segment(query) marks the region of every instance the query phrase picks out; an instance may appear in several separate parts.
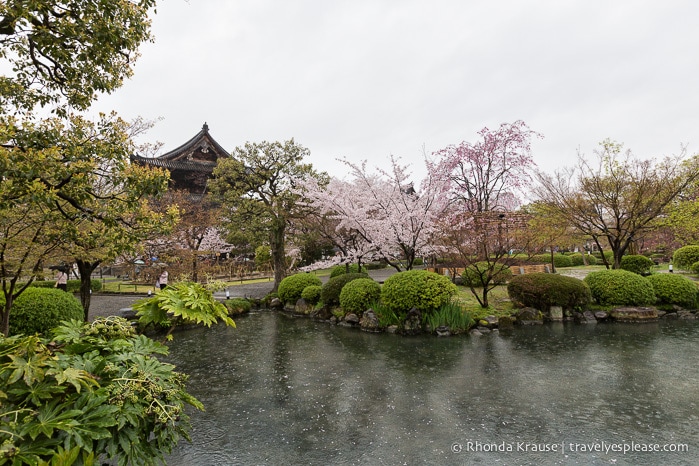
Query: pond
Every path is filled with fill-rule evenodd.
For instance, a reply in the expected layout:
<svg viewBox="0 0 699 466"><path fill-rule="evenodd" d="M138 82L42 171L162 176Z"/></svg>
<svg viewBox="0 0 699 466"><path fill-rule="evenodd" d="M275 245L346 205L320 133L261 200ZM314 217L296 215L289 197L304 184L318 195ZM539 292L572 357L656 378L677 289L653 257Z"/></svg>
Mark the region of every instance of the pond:
<svg viewBox="0 0 699 466"><path fill-rule="evenodd" d="M699 321L665 321L647 324L560 324L517 328L508 333L442 338L372 334L265 311L236 319L237 328L194 329L178 333L171 345L170 361L190 375L189 390L204 403L207 412L192 412L192 443L182 440L168 460L168 465L201 465L302 464L306 465L493 464L699 464L699 345Z"/></svg>

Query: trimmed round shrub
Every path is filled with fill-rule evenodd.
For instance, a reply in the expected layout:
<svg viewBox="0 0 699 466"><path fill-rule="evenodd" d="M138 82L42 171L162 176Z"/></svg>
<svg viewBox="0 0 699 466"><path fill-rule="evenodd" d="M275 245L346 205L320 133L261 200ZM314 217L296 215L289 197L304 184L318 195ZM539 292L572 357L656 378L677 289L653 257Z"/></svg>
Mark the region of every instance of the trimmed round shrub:
<svg viewBox="0 0 699 466"><path fill-rule="evenodd" d="M300 297L313 306L319 302L321 294L322 286L318 285L311 285L304 288Z"/></svg>
<svg viewBox="0 0 699 466"><path fill-rule="evenodd" d="M579 253L575 253L568 256L571 260L572 266L584 266L586 260L588 265L596 265L598 260L594 255Z"/></svg>
<svg viewBox="0 0 699 466"><path fill-rule="evenodd" d="M647 305L654 304L656 300L655 293L644 277L629 271L617 269L618 270L604 270L591 272L583 280L590 288L593 300L601 305Z"/></svg>
<svg viewBox="0 0 699 466"><path fill-rule="evenodd" d="M695 274L699 274L699 261L693 263L690 270Z"/></svg>
<svg viewBox="0 0 699 466"><path fill-rule="evenodd" d="M573 267L572 266L572 261L569 255L558 254L554 254L553 259L554 263L554 267L559 268Z"/></svg>
<svg viewBox="0 0 699 466"><path fill-rule="evenodd" d="M229 315L236 315L245 313L250 312L252 307L252 303L248 299L242 298L231 298L222 302L229 312Z"/></svg>
<svg viewBox="0 0 699 466"><path fill-rule="evenodd" d="M344 274L331 278L322 286L320 299L325 306L336 306L340 304L339 298L342 288L348 283L354 280L362 278L368 278L367 273L351 273L349 274Z"/></svg>
<svg viewBox="0 0 699 466"><path fill-rule="evenodd" d="M397 273L386 279L381 289L381 300L389 309L398 314L405 314L414 307L422 311L432 311L449 302L450 298L456 293L457 288L448 277L425 270L413 270Z"/></svg>
<svg viewBox="0 0 699 466"><path fill-rule="evenodd" d="M645 256L641 255L626 255L621 258L620 268L640 275L650 275L651 269L654 265L653 261L649 258Z"/></svg>
<svg viewBox="0 0 699 466"><path fill-rule="evenodd" d="M696 308L697 293L699 288L693 281L681 275L665 273L649 275L646 279L652 286L656 296L658 304L668 304L681 306L687 308Z"/></svg>
<svg viewBox="0 0 699 466"><path fill-rule="evenodd" d="M347 313L353 313L360 315L374 303L380 299L381 289L380 284L370 278L359 278L348 283L342 288L339 299L341 309Z"/></svg>
<svg viewBox="0 0 699 466"><path fill-rule="evenodd" d="M301 297L301 293L307 286L316 285L322 285L322 282L320 278L314 274L308 273L301 273L285 277L280 283L278 289L278 296L282 303L288 303L295 304Z"/></svg>
<svg viewBox="0 0 699 466"><path fill-rule="evenodd" d="M84 311L79 301L71 294L58 289L28 287L14 302L10 313L9 332L10 336L19 334L30 335L37 333L43 334L60 325L61 321L72 320L84 321ZM4 306L4 297L1 302Z"/></svg>
<svg viewBox="0 0 699 466"><path fill-rule="evenodd" d="M472 264L467 267L462 274L462 281L464 286L482 287L484 282L488 278L488 274L491 273L491 279L488 283L500 284L498 285L505 284L512 276L512 272L508 266L502 263L488 264L488 262L483 261ZM492 271L488 269L492 266Z"/></svg>
<svg viewBox="0 0 699 466"><path fill-rule="evenodd" d="M548 311L551 306L560 306L565 309L584 310L592 300L590 288L585 282L576 278L556 274L542 273L532 273L518 276L511 279L507 286L508 294L511 299L522 306L532 307L542 311Z"/></svg>
<svg viewBox="0 0 699 466"><path fill-rule="evenodd" d="M689 270L694 263L699 261L699 245L695 245L691 246L685 246L678 249L674 253L672 259L672 263L676 268L685 270Z"/></svg>
<svg viewBox="0 0 699 466"><path fill-rule="evenodd" d="M348 273L359 273L359 267L357 263L353 263L348 265L344 264L333 267L330 274L330 278L334 278L334 277ZM349 267L349 272L348 270Z"/></svg>

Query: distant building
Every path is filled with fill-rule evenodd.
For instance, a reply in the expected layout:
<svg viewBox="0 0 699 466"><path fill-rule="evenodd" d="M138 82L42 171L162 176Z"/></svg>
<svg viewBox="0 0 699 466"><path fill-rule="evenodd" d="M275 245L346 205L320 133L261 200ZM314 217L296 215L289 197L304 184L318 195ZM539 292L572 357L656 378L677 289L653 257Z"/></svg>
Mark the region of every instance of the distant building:
<svg viewBox="0 0 699 466"><path fill-rule="evenodd" d="M170 189L186 190L193 194L204 194L206 190L206 183L211 176L214 168L220 158L227 158L231 156L209 133L208 125L204 123L202 129L188 141L175 149L171 151L156 157L142 157L138 155L131 155L132 162L142 165L165 168L171 173Z"/></svg>

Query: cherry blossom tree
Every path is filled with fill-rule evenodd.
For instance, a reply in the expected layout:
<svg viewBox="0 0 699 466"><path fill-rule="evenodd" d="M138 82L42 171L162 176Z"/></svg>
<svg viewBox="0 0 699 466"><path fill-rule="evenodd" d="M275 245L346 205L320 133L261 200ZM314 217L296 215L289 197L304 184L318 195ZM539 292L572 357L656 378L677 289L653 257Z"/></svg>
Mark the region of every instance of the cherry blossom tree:
<svg viewBox="0 0 699 466"><path fill-rule="evenodd" d="M509 233L511 220L516 218L512 213L519 205L522 191L531 180L530 172L535 166L531 153L531 138L542 136L533 131L521 120L510 124L505 123L495 130L484 128L478 133L479 139L474 143L464 141L457 145L451 145L434 153L435 162L429 165L431 176L446 183L448 189L445 193L449 206L442 219L443 236L441 244L445 253L460 267L476 267L482 283L469 283L471 291L483 307L488 307L488 294L513 247Z"/></svg>
<svg viewBox="0 0 699 466"><path fill-rule="evenodd" d="M368 171L366 162L355 164L345 160L341 161L347 166L352 177L350 182L333 178L325 189L313 183L305 183L306 196L311 204L325 220L325 224L333 227L325 230L328 238L332 240L341 254L336 260L340 262L358 262L378 258L385 260L396 270L411 269L418 255L431 252L436 222L446 201L442 186L434 177L428 176L416 190L409 178L408 166L400 164L396 157L391 157L391 171L377 169L373 172Z"/></svg>

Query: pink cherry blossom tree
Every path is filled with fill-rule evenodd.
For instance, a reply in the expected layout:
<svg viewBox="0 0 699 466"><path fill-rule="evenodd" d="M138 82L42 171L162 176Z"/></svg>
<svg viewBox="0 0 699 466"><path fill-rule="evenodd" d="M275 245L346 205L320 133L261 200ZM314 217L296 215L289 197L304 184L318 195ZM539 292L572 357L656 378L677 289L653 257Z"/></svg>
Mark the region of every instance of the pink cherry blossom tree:
<svg viewBox="0 0 699 466"><path fill-rule="evenodd" d="M418 189L410 181L408 166L400 164L397 158L391 157L391 171L380 170L368 171L366 162L354 164L346 160L341 161L348 167L352 179L347 181L334 178L324 189L311 182L304 183L305 195L319 214L333 221L332 240L342 255L334 260L338 262L359 262L380 258L398 270L411 269L418 255L432 252L433 236L436 232L435 225L448 199L443 193L444 187L437 178L430 176L423 180Z"/></svg>
<svg viewBox="0 0 699 466"><path fill-rule="evenodd" d="M509 220L517 217L511 214L520 205L520 197L524 189L531 180L531 173L535 166L531 153L531 138L542 136L533 131L521 120L510 124L505 123L495 130L484 128L478 133L479 139L474 143L464 141L457 145L451 145L434 153L435 162L429 165L431 176L446 183L449 189L445 192L449 207L442 218L443 232L441 246L457 267L471 267L478 279L467 284L482 307L488 307L488 293L497 283L512 247Z"/></svg>

